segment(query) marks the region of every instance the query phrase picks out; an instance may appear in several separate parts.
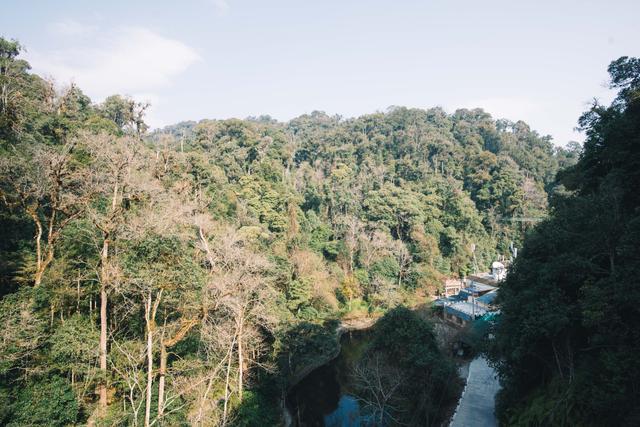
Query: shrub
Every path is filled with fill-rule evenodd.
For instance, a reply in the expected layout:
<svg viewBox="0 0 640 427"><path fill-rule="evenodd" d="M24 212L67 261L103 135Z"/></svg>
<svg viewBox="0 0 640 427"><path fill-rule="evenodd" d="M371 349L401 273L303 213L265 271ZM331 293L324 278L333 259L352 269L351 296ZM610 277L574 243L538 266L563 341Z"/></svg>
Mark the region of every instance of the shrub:
<svg viewBox="0 0 640 427"><path fill-rule="evenodd" d="M79 407L70 384L66 379L59 376L54 376L34 381L18 392L15 402L12 406L12 413L11 420L8 426L42 425L53 426L64 426L73 424L77 421L79 413Z"/></svg>

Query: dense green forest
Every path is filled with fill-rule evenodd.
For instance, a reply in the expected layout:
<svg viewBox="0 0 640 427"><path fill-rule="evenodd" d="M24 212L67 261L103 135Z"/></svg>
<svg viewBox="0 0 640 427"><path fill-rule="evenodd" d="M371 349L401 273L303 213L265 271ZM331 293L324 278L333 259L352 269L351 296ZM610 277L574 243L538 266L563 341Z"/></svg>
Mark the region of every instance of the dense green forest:
<svg viewBox="0 0 640 427"><path fill-rule="evenodd" d="M624 91L611 109L596 108L582 119L590 137L580 163L563 174L562 186L554 180L558 171L576 164L582 148L576 143L560 148L519 121L496 120L482 110L411 109L400 107L351 119L314 112L282 123L268 117L187 122L150 132L144 121L146 105L116 94L96 105L75 84L61 88L31 72L17 41L0 40L0 425L65 425L91 423L102 425L278 425L280 399L292 374L330 346L337 321L419 303L438 293L443 279L485 269L498 256L508 256L511 243L521 247L525 234L547 215L549 195L553 201L552 214L525 244L524 261L518 264L505 294L503 323L510 325L498 334L498 342L520 352L502 356L507 389L566 396L565 414L583 410L576 399L608 415L619 392L625 402L635 396L622 386L638 364L633 361L638 310L631 305L637 217L638 172L627 135L637 136L636 78L625 78L630 63L619 63L613 74ZM442 373L451 367L428 356L398 350L397 360L404 373L435 366L433 388L420 394L418 423L433 416L429 400L442 391ZM535 313L544 300L550 316L537 319L541 329L522 328L522 315ZM504 394L504 415L521 404L518 393ZM559 373L549 359L548 336L560 351ZM382 335L376 342L392 346L402 344ZM539 371L548 374L543 384L530 377ZM517 341L521 331L540 336ZM423 343L416 350L430 352L432 345ZM427 337L432 333L418 324L417 331ZM398 323L397 313L386 321Z"/></svg>
<svg viewBox="0 0 640 427"><path fill-rule="evenodd" d="M623 57L609 65L612 87L620 90L617 97L610 107L597 104L580 118L580 124L588 136L578 163L559 174L558 182L563 188L551 197L550 216L528 235L521 253L500 292L502 312L495 334L493 356L501 374L503 389L499 396L499 414L504 425L541 426L553 425L610 426L640 426L640 358L640 288L638 284L640 271L640 59Z"/></svg>

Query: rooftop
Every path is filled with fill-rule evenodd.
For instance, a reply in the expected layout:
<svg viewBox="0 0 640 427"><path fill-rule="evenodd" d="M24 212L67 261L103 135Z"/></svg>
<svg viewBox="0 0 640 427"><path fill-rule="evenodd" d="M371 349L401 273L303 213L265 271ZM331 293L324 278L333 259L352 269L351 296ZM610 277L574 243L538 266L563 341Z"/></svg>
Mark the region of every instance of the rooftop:
<svg viewBox="0 0 640 427"><path fill-rule="evenodd" d="M497 287L489 284L480 283L473 281L476 282L472 284L463 289L465 291L472 293L477 293L488 292L493 291L497 289Z"/></svg>
<svg viewBox="0 0 640 427"><path fill-rule="evenodd" d="M462 314L464 318L471 319L473 315L477 316L481 316L487 313L487 310L474 304L464 301L456 302L449 304L444 308L449 312L458 312Z"/></svg>
<svg viewBox="0 0 640 427"><path fill-rule="evenodd" d="M493 291L489 292L484 295L477 298L477 301L483 303L487 305L493 304L494 301L497 296L497 289Z"/></svg>
<svg viewBox="0 0 640 427"><path fill-rule="evenodd" d="M484 273L480 273L472 275L467 276L467 280L487 285L491 285L492 286L497 284L499 282L497 282L492 274L488 272L482 272Z"/></svg>

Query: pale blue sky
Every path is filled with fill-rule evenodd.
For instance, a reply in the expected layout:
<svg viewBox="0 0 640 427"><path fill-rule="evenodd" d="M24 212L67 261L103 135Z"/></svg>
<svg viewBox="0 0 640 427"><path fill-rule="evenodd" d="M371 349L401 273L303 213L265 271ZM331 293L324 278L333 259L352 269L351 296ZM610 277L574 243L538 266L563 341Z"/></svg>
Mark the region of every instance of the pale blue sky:
<svg viewBox="0 0 640 427"><path fill-rule="evenodd" d="M609 102L612 93L605 88L607 63L621 55L640 56L640 1L491 1L374 0L312 1L294 0L74 1L5 0L0 8L0 35L20 40L28 50L26 56L36 72L53 77L61 85L74 81L96 102L113 93L122 93L153 102L148 119L153 127L189 119L242 117L265 114L284 120L318 109L348 117L383 110L392 105L419 107L443 106L449 113L460 107L483 107L497 118L523 119L541 134L551 134L558 145L582 136L573 132L578 117L593 96Z"/></svg>

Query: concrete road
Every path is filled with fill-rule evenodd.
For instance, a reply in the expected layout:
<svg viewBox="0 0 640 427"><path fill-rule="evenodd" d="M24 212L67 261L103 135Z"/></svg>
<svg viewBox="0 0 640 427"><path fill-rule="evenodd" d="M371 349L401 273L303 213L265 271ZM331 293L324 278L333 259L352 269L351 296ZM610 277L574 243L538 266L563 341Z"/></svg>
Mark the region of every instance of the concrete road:
<svg viewBox="0 0 640 427"><path fill-rule="evenodd" d="M494 414L495 404L495 396L500 388L499 382L495 371L488 364L484 357L478 357L471 362L466 386L451 422L450 427L492 427L497 426L497 421Z"/></svg>

